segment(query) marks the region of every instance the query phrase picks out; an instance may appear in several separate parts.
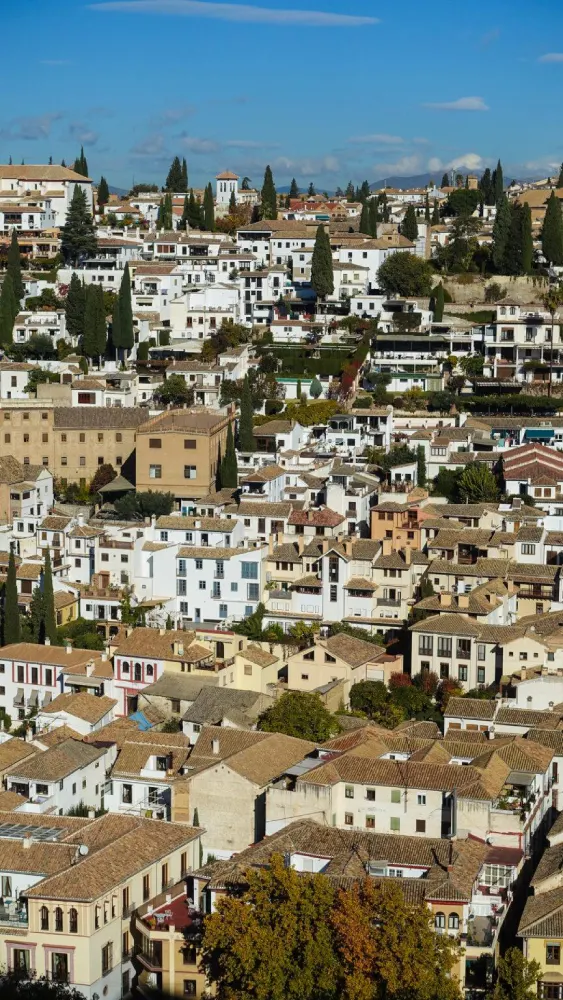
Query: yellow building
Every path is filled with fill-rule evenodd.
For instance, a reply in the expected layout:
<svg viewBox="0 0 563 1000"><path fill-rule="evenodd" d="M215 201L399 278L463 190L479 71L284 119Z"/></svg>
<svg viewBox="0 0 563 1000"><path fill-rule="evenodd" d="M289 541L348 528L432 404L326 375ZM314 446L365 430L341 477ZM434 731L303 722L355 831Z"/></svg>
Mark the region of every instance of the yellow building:
<svg viewBox="0 0 563 1000"><path fill-rule="evenodd" d="M177 409L165 412L144 423L137 431L136 481L138 490L157 490L174 493L178 500L198 500L214 491L218 461L225 455L227 434L231 416L205 410L193 411Z"/></svg>
<svg viewBox="0 0 563 1000"><path fill-rule="evenodd" d="M155 988L168 997L200 997L205 993L206 981L200 965L198 952L194 941L190 941L190 931L196 937L201 925L201 917L187 898L185 882L180 882L138 910L135 921L135 935L137 956L141 969L137 985L141 992L153 997Z"/></svg>
<svg viewBox="0 0 563 1000"><path fill-rule="evenodd" d="M96 993L107 1000L121 1000L137 983L140 965L136 956L135 911L180 879L199 863L199 830L183 824L164 823L109 813L98 819L88 819L0 812L0 870L2 874L2 904L0 908L0 965L13 969L29 970L70 984L90 998Z"/></svg>
<svg viewBox="0 0 563 1000"><path fill-rule="evenodd" d="M561 1000L563 996L563 873L561 869L561 858L563 839L563 814L561 814L551 828L547 837L549 845L541 858L531 881L533 893L527 900L518 930L519 937L523 938L524 954L529 961L538 961L541 971L538 986L538 996L543 1000Z"/></svg>

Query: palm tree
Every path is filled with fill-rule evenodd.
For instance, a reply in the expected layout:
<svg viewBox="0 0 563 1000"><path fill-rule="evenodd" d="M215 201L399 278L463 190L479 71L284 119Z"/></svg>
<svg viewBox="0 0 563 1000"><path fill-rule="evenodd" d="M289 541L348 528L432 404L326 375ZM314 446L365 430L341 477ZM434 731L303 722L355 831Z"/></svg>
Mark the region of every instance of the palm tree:
<svg viewBox="0 0 563 1000"><path fill-rule="evenodd" d="M557 311L563 303L563 285L559 284L550 288L545 294L542 299L543 306L551 316L551 343L549 371L548 396L551 396L552 388L552 375L554 347L554 323L555 315Z"/></svg>

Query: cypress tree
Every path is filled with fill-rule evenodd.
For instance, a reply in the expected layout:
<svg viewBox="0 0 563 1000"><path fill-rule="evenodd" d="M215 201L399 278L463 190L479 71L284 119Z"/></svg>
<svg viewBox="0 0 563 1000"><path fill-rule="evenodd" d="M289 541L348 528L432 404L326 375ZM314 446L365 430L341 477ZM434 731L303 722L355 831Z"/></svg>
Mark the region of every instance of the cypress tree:
<svg viewBox="0 0 563 1000"><path fill-rule="evenodd" d="M441 183L441 188L445 188L450 186L449 179L447 172L443 174L443 175Z"/></svg>
<svg viewBox="0 0 563 1000"><path fill-rule="evenodd" d="M82 282L76 273L73 273L71 279L65 304L66 322L67 331L72 338L79 338L83 336L84 328L85 299L86 297L85 288Z"/></svg>
<svg viewBox="0 0 563 1000"><path fill-rule="evenodd" d="M296 181L294 177L291 182L289 193L289 199L297 199L299 196L299 190Z"/></svg>
<svg viewBox="0 0 563 1000"><path fill-rule="evenodd" d="M430 224L431 219L430 212L429 197L427 191L425 198L425 204L424 217L426 224Z"/></svg>
<svg viewBox="0 0 563 1000"><path fill-rule="evenodd" d="M377 228L378 218L377 203L375 198L371 198L369 202L369 227L368 232L373 239L377 238Z"/></svg>
<svg viewBox="0 0 563 1000"><path fill-rule="evenodd" d="M11 241L7 256L7 274L11 275L14 293L18 306L24 296L24 287L22 279L21 266L21 257L17 238L16 231L12 230Z"/></svg>
<svg viewBox="0 0 563 1000"><path fill-rule="evenodd" d="M556 266L563 266L563 222L562 218L561 205L553 190L547 203L546 212L542 230L542 249L544 256L549 263Z"/></svg>
<svg viewBox="0 0 563 1000"><path fill-rule="evenodd" d="M268 164L265 171L263 184L261 192L261 218L267 220L277 220L277 199L276 190L271 169Z"/></svg>
<svg viewBox="0 0 563 1000"><path fill-rule="evenodd" d="M423 446L419 445L417 449L417 485L420 487L426 487L427 473L425 451Z"/></svg>
<svg viewBox="0 0 563 1000"><path fill-rule="evenodd" d="M406 238L412 242L415 242L418 236L418 226L414 207L411 203L407 208L404 218L401 224L401 232Z"/></svg>
<svg viewBox="0 0 563 1000"><path fill-rule="evenodd" d="M181 192L182 190L183 174L182 165L178 156L175 156L170 167L165 184L165 190L169 192Z"/></svg>
<svg viewBox="0 0 563 1000"><path fill-rule="evenodd" d="M236 212L237 203L236 196L234 190L231 193L229 201L229 213L233 214L232 213Z"/></svg>
<svg viewBox="0 0 563 1000"><path fill-rule="evenodd" d="M15 558L13 550L10 549L6 584L4 598L4 632L3 641L5 645L16 643L20 641L20 619L19 614Z"/></svg>
<svg viewBox="0 0 563 1000"><path fill-rule="evenodd" d="M0 292L0 345L7 348L12 342L14 321L18 311L17 304L13 290L13 285L11 276L7 273L4 278Z"/></svg>
<svg viewBox="0 0 563 1000"><path fill-rule="evenodd" d="M43 591L40 586L33 590L29 613L33 641L36 643L44 644L45 640L45 604Z"/></svg>
<svg viewBox="0 0 563 1000"><path fill-rule="evenodd" d="M74 172L79 174L85 177L88 177L88 166L84 151L83 145L81 148L80 155L75 159L74 166Z"/></svg>
<svg viewBox="0 0 563 1000"><path fill-rule="evenodd" d="M102 211L103 215L103 210L109 201L109 190L107 182L103 175L98 186L97 197L98 205Z"/></svg>
<svg viewBox="0 0 563 1000"><path fill-rule="evenodd" d="M222 461L221 472L221 478L222 488L236 488L238 485L238 468L232 426L229 422L227 436L225 456Z"/></svg>
<svg viewBox="0 0 563 1000"><path fill-rule="evenodd" d="M322 225L318 225L311 265L311 284L317 296L324 299L334 291L333 262L329 236Z"/></svg>
<svg viewBox="0 0 563 1000"><path fill-rule="evenodd" d="M310 182L308 190L308 197L313 197L316 195L316 191L313 182Z"/></svg>
<svg viewBox="0 0 563 1000"><path fill-rule="evenodd" d="M187 210L187 222L190 229L197 229L201 228L202 220L201 206L196 199L193 190L191 188L188 201Z"/></svg>
<svg viewBox="0 0 563 1000"><path fill-rule="evenodd" d="M443 285L441 281L433 291L433 302L434 322L443 322L444 304L445 298Z"/></svg>
<svg viewBox="0 0 563 1000"><path fill-rule="evenodd" d="M215 489L218 493L222 488L221 474L222 470L222 459L221 446L220 443L218 447L216 468L215 475Z"/></svg>
<svg viewBox="0 0 563 1000"><path fill-rule="evenodd" d="M172 197L171 192L166 192L161 200L158 211L157 220L157 227L165 231L171 231L173 228L172 201Z"/></svg>
<svg viewBox="0 0 563 1000"><path fill-rule="evenodd" d="M87 286L84 325L84 332L82 340L82 353L91 359L105 354L107 341L107 330L102 286L92 285Z"/></svg>
<svg viewBox="0 0 563 1000"><path fill-rule="evenodd" d="M185 158L182 159L181 176L181 183L179 191L183 193L188 191L188 176L187 163Z"/></svg>
<svg viewBox="0 0 563 1000"><path fill-rule="evenodd" d="M431 222L432 226L440 224L440 219L438 203L437 198L434 202L432 217Z"/></svg>
<svg viewBox="0 0 563 1000"><path fill-rule="evenodd" d="M494 199L494 203L498 205L504 193L504 186L503 169L499 158L497 166L494 172L494 188L493 193Z"/></svg>
<svg viewBox="0 0 563 1000"><path fill-rule="evenodd" d="M73 196L67 213L65 223L61 231L61 253L66 263L74 265L83 257L95 255L97 248L97 241L94 222L88 207L85 193L78 184L74 190Z"/></svg>
<svg viewBox="0 0 563 1000"><path fill-rule="evenodd" d="M55 644L57 636L52 573L51 561L49 548L47 548L44 567L43 583L44 624L45 637L50 640L51 644Z"/></svg>
<svg viewBox="0 0 563 1000"><path fill-rule="evenodd" d="M214 203L213 192L211 182L205 188L203 207L204 225L206 231L213 232L215 231L215 226Z"/></svg>
<svg viewBox="0 0 563 1000"><path fill-rule="evenodd" d="M359 231L361 233L371 235L370 207L368 204L364 202L362 206Z"/></svg>
<svg viewBox="0 0 563 1000"><path fill-rule="evenodd" d="M186 192L184 199L183 210L180 223L180 229L186 229L188 223L189 211L189 196ZM159 209L159 215L160 213L160 207Z"/></svg>
<svg viewBox="0 0 563 1000"><path fill-rule="evenodd" d="M255 442L253 432L253 408L248 376L245 374L241 398L239 424L239 449L244 452L251 453L255 450Z"/></svg>
<svg viewBox="0 0 563 1000"><path fill-rule="evenodd" d="M111 344L115 353L115 358L117 361L119 354L119 349L123 346L121 340L121 316L120 301L118 297L114 304L112 315L111 328Z"/></svg>
<svg viewBox="0 0 563 1000"><path fill-rule="evenodd" d="M493 228L493 241L492 260L497 273L502 273L505 263L506 251L511 225L511 215L510 206L506 195L503 195L497 206L496 216Z"/></svg>
<svg viewBox="0 0 563 1000"><path fill-rule="evenodd" d="M521 232L522 252L521 259L522 273L529 274L532 272L533 260L533 250L532 219L530 205L526 202L522 209L522 228Z"/></svg>
<svg viewBox="0 0 563 1000"><path fill-rule="evenodd" d="M510 205L510 227L504 255L504 273L514 276L522 273L522 210L520 206L513 202Z"/></svg>
<svg viewBox="0 0 563 1000"><path fill-rule="evenodd" d="M119 321L118 325L119 333L119 346L128 352L134 347L134 336L130 274L128 265L126 265L118 296L119 312Z"/></svg>

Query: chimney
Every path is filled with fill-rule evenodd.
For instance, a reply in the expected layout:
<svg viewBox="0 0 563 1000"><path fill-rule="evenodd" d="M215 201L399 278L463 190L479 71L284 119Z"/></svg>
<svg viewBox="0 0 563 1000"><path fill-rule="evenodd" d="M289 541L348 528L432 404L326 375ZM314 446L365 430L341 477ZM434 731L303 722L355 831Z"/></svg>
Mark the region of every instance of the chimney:
<svg viewBox="0 0 563 1000"><path fill-rule="evenodd" d="M325 554L328 550L331 543L331 540L327 538L323 538L320 543L322 553Z"/></svg>
<svg viewBox="0 0 563 1000"><path fill-rule="evenodd" d="M23 848L28 849L31 847L32 841L31 834L28 833L24 835L23 842Z"/></svg>
<svg viewBox="0 0 563 1000"><path fill-rule="evenodd" d="M65 648L66 650L66 654L69 655L72 653L72 642L69 640L67 640Z"/></svg>
<svg viewBox="0 0 563 1000"><path fill-rule="evenodd" d="M469 594L458 594L457 601L459 609L463 610L469 608Z"/></svg>
<svg viewBox="0 0 563 1000"><path fill-rule="evenodd" d="M107 646L101 654L101 658L103 662L107 662L108 658L108 651Z"/></svg>
<svg viewBox="0 0 563 1000"><path fill-rule="evenodd" d="M407 566L410 566L412 554L411 549L408 545L402 550L402 555L404 559Z"/></svg>
<svg viewBox="0 0 563 1000"><path fill-rule="evenodd" d="M270 532L268 543L268 552L269 556L273 556L274 546L277 543L277 535L275 536Z"/></svg>
<svg viewBox="0 0 563 1000"><path fill-rule="evenodd" d="M34 735L33 730L31 726L27 726L26 730L25 731L25 741L28 742L32 742L34 737Z"/></svg>
<svg viewBox="0 0 563 1000"><path fill-rule="evenodd" d="M312 509L308 509L307 512L307 521L310 522L313 520L313 511Z"/></svg>
<svg viewBox="0 0 563 1000"><path fill-rule="evenodd" d="M161 636L165 635L166 629L164 628L159 628L159 635Z"/></svg>
<svg viewBox="0 0 563 1000"><path fill-rule="evenodd" d="M303 534L301 534L297 536L298 555L299 554L300 556L303 552L305 545L305 538Z"/></svg>
<svg viewBox="0 0 563 1000"><path fill-rule="evenodd" d="M89 808L88 811L88 818L93 819L95 818L95 811L93 808Z"/></svg>
<svg viewBox="0 0 563 1000"><path fill-rule="evenodd" d="M393 548L393 543L392 539L386 538L382 540L382 546L381 544L382 552L383 556L388 556L392 554Z"/></svg>
<svg viewBox="0 0 563 1000"><path fill-rule="evenodd" d="M45 637L44 641L44 645L46 646L50 646L51 643L50 638L46 637Z"/></svg>
<svg viewBox="0 0 563 1000"><path fill-rule="evenodd" d="M213 755L218 755L219 753L220 746L219 739L215 738L212 741L212 751Z"/></svg>
<svg viewBox="0 0 563 1000"><path fill-rule="evenodd" d="M78 515L78 525L79 527L83 527L85 522L84 517L84 515L82 513Z"/></svg>
<svg viewBox="0 0 563 1000"><path fill-rule="evenodd" d="M156 516L154 513L152 516L151 514L150 523L152 528L154 528L156 525Z"/></svg>
<svg viewBox="0 0 563 1000"><path fill-rule="evenodd" d="M452 596L450 593L440 592L439 597L441 607L451 607L452 601Z"/></svg>
<svg viewBox="0 0 563 1000"><path fill-rule="evenodd" d="M344 549L347 556L352 557L352 552L353 544L351 539L345 539L344 542Z"/></svg>
<svg viewBox="0 0 563 1000"><path fill-rule="evenodd" d="M176 650L175 648L176 655L181 656L185 655L184 654L184 643L182 642L175 643Z"/></svg>
<svg viewBox="0 0 563 1000"><path fill-rule="evenodd" d="M87 662L86 667L86 676L89 677L93 676L94 672L94 660L92 659Z"/></svg>

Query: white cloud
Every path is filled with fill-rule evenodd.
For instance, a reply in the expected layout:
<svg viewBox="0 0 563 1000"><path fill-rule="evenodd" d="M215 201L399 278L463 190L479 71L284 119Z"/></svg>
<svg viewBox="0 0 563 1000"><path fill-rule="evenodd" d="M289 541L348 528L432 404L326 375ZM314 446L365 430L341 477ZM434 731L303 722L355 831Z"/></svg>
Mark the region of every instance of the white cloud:
<svg viewBox="0 0 563 1000"><path fill-rule="evenodd" d="M538 61L541 63L559 63L563 62L563 53L555 53L547 53L541 56Z"/></svg>
<svg viewBox="0 0 563 1000"><path fill-rule="evenodd" d="M400 145L404 143L404 139L402 137L386 134L371 134L352 137L347 141L356 144L370 144L375 143L383 145Z"/></svg>
<svg viewBox="0 0 563 1000"><path fill-rule="evenodd" d="M324 11L277 9L256 7L246 4L212 2L205 0L104 0L104 2L88 5L90 9L131 13L169 15L204 18L236 22L323 27L356 27L378 24L380 19L369 16L342 14Z"/></svg>
<svg viewBox="0 0 563 1000"><path fill-rule="evenodd" d="M168 125L173 125L196 113L195 105L188 105L176 108L170 108L166 109L155 118L155 123L160 126L165 127Z"/></svg>
<svg viewBox="0 0 563 1000"><path fill-rule="evenodd" d="M426 103L422 105L428 109L448 111L481 112L490 110L482 97L463 97L450 102Z"/></svg>
<svg viewBox="0 0 563 1000"><path fill-rule="evenodd" d="M224 146L228 148L254 149L273 148L279 148L280 143L261 142L261 141L241 139L232 139L224 141Z"/></svg>
<svg viewBox="0 0 563 1000"><path fill-rule="evenodd" d="M414 154L404 156L394 162L377 163L374 169L380 175L407 175L419 173L422 167L420 158L418 154Z"/></svg>
<svg viewBox="0 0 563 1000"><path fill-rule="evenodd" d="M446 162L437 157L430 158L427 164L427 168L430 172L434 172L448 170L455 170L463 168L470 170L483 170L486 164L484 160L479 154L471 153L467 153Z"/></svg>
<svg viewBox="0 0 563 1000"><path fill-rule="evenodd" d="M81 144L87 146L91 146L96 144L99 138L99 134L84 124L79 122L70 123L69 129L69 133L71 137Z"/></svg>
<svg viewBox="0 0 563 1000"><path fill-rule="evenodd" d="M40 140L50 136L53 124L63 118L62 113L58 112L36 116L25 116L14 119L10 122L6 128L0 131L0 135L4 138L18 139L28 141Z"/></svg>
<svg viewBox="0 0 563 1000"><path fill-rule="evenodd" d="M131 152L134 156L143 157L154 157L164 153L164 146L165 148L164 137L160 134L153 134L140 141L132 148Z"/></svg>

